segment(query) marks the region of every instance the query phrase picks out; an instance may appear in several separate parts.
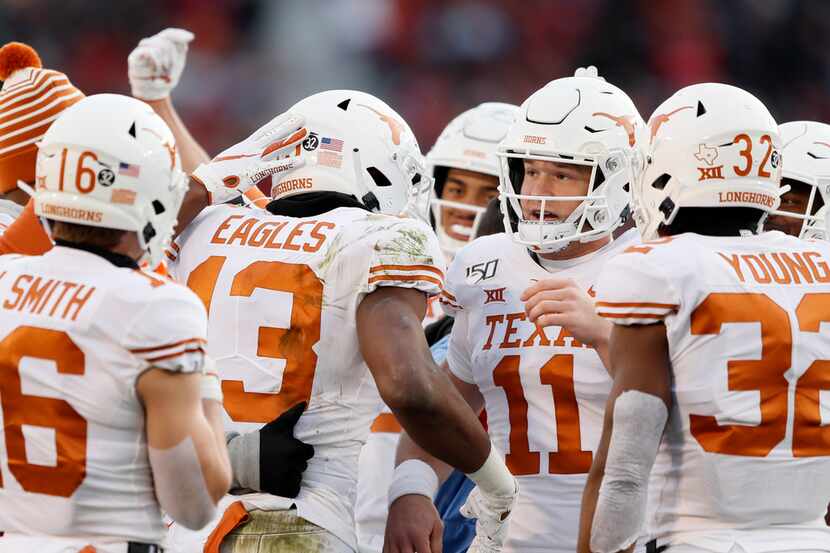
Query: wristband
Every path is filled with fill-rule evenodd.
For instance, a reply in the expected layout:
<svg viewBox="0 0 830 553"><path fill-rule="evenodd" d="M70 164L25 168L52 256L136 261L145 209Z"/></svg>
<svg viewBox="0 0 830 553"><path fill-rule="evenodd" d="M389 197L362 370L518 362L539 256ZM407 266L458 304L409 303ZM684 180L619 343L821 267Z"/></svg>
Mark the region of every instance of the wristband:
<svg viewBox="0 0 830 553"><path fill-rule="evenodd" d="M477 484L483 493L493 496L503 496L515 493L516 485L515 479L506 466L501 456L497 451L495 447L491 445L490 452L485 462L479 469L466 475Z"/></svg>
<svg viewBox="0 0 830 553"><path fill-rule="evenodd" d="M404 495L422 495L432 500L437 492L439 485L438 477L432 467L423 461L416 459L409 459L397 466L394 471L388 494L388 501L390 506L396 499Z"/></svg>
<svg viewBox="0 0 830 553"><path fill-rule="evenodd" d="M200 383L200 395L203 400L213 400L222 403L223 399L223 394L221 386L221 382L217 374L213 373L206 373L202 375Z"/></svg>

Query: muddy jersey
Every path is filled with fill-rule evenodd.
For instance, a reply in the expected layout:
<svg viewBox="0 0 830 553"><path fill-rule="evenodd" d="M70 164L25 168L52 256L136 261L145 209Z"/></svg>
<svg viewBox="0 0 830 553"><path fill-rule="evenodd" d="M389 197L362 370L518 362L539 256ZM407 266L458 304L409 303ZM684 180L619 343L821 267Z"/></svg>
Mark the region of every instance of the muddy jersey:
<svg viewBox="0 0 830 553"><path fill-rule="evenodd" d="M281 509L296 505L300 516L325 528L355 548L354 519L355 486L359 453L378 409L376 389L361 354L357 336L356 311L364 296L383 286L417 289L431 296L439 293L443 282L443 259L435 237L427 226L414 220L375 214L356 208L340 208L316 217L294 218L272 215L266 211L230 206L215 206L204 211L177 240L170 262L171 273L200 296L209 310L209 349L222 379L227 430L246 432L254 431L300 401L309 404L296 426L295 437L315 447L315 454L303 476L303 486L296 500L258 493L241 496L248 508Z"/></svg>
<svg viewBox="0 0 830 553"><path fill-rule="evenodd" d="M183 286L128 268L119 268L94 253L57 246L42 256L0 255L0 417L4 431L0 436L0 527L9 534L74 538L160 543L165 531L155 493L146 444L144 410L134 387L139 376L150 367L176 372L202 372L207 321L204 307L194 293Z"/></svg>
<svg viewBox="0 0 830 553"><path fill-rule="evenodd" d="M520 491L504 551L571 551L575 550L582 492L601 431L605 404L612 382L596 351L578 342L563 327L540 328L528 321L520 295L537 280L552 277L572 279L589 294L601 268L620 251L639 240L636 231L630 231L593 254L572 260L546 263L552 270L543 269L527 250L502 233L477 239L463 248L455 257L448 273L446 289L440 298L444 307L455 316L447 359L451 372L460 379L476 386L484 397L489 433L497 449L504 455L507 466L519 480Z"/></svg>
<svg viewBox="0 0 830 553"><path fill-rule="evenodd" d="M608 264L597 285L597 313L621 325L665 323L671 361L673 404L649 485L649 513L643 541L656 538L658 545L676 543L707 544L706 540L722 537L742 543L749 552L781 548L782 544L798 549L823 549L830 541L830 532L823 519L830 496L830 360L830 243L803 241L776 231L748 237L708 237L690 233L633 247Z"/></svg>

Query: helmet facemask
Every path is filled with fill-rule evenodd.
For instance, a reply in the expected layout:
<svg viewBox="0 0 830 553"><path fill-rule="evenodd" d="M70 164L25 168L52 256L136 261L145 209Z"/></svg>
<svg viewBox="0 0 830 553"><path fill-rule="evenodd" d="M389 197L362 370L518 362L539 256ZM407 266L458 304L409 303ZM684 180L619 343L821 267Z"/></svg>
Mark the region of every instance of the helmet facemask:
<svg viewBox="0 0 830 553"><path fill-rule="evenodd" d="M627 214L628 184L632 178L632 159L624 152L611 152L603 157L595 156L560 154L555 156L508 152L500 153L501 161L500 199L505 217L505 231L510 233L515 241L538 253L554 253L560 251L573 242L587 243L610 237L612 232L619 226ZM573 196L529 195L520 193L524 179L524 160L534 160L559 164L585 166L591 169L586 194ZM581 202L565 219L552 220L545 215L552 203ZM539 217L525 218L521 205L523 201L539 201Z"/></svg>
<svg viewBox="0 0 830 553"><path fill-rule="evenodd" d="M431 212L435 230L440 242L445 250L452 250L446 253L453 254L463 247L476 236L482 218L487 208L470 204L437 198L433 198L430 203L431 205ZM467 237L463 241L449 234L446 230L443 215L445 209L470 212L473 217L472 224L468 226L456 224L452 225L451 230L456 234Z"/></svg>
<svg viewBox="0 0 830 553"><path fill-rule="evenodd" d="M781 203L777 210L771 211L766 223L766 230L778 230L803 239L825 239L825 223L824 219L825 205L823 196L820 192L820 188L830 186L830 179L817 178L815 182L808 182L804 180L784 177L782 181L782 187L788 190L781 195Z"/></svg>

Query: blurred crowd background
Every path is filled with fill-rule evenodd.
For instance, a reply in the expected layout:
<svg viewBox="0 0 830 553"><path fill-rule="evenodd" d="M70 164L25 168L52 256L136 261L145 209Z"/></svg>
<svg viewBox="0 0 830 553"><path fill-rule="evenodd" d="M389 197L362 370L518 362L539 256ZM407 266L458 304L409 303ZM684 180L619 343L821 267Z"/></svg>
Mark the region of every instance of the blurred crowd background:
<svg viewBox="0 0 830 553"><path fill-rule="evenodd" d="M602 75L631 95L645 119L675 89L695 82L720 81L744 87L762 98L779 122L796 119L830 120L830 0L170 0L0 0L0 44L14 39L30 43L39 51L45 66L66 72L72 81L87 94L111 91L129 93L125 57L141 38L173 25L196 33L182 81L173 96L183 118L213 155L308 94L331 88L355 88L374 93L398 110L412 126L425 152L443 127L454 115L484 100L518 103L549 80L572 74L576 66L597 65Z"/></svg>

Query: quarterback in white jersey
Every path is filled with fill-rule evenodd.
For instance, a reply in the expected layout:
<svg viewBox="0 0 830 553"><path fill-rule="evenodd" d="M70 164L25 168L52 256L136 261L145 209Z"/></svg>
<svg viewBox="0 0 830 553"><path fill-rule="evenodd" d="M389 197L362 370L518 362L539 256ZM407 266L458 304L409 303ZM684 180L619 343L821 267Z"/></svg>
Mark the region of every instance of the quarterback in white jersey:
<svg viewBox="0 0 830 553"><path fill-rule="evenodd" d="M248 189L265 176L273 177L272 200L264 210L221 205L207 208L187 225L171 252L171 274L199 294L209 312L209 353L216 358L225 396L226 430L250 435L297 405L308 405L293 429L295 437L315 448L296 496L239 489L223 501L225 512L208 533L192 534L172 525L169 537L171 546L186 551L218 548L242 552L301 546L310 551L356 551L354 508L358 455L377 410L377 389L403 425L420 433L425 444L478 479L483 499L480 516L497 531L516 493L516 483L492 449L477 420L441 373L432 371L420 325L428 296L439 294L444 278L443 258L436 238L426 223L405 214L425 215L431 181L423 172L423 162L412 132L391 108L373 96L355 91L328 91L308 97L243 141L197 169L192 177L202 182L215 203ZM452 436L437 436L437 426L453 428ZM468 449L476 450L476 461L466 462ZM259 473L266 476L271 467L259 466Z"/></svg>
<svg viewBox="0 0 830 553"><path fill-rule="evenodd" d="M776 231L757 234L765 214L779 207L782 145L775 122L761 102L743 90L720 84L701 84L682 89L657 108L650 121L652 135L647 166L633 193L638 221L646 236L661 238L630 249L609 263L597 284L597 313L615 323L610 346L616 385L608 404L602 442L586 489L579 551L610 552L628 548L636 538L646 550L739 552L830 551L830 530L823 519L830 492L830 433L826 416L830 338L821 326L830 320L830 247L823 241L802 240Z"/></svg>
<svg viewBox="0 0 830 553"><path fill-rule="evenodd" d="M582 76L555 80L527 99L498 150L503 157L500 190L505 232L477 239L460 250L452 262L441 301L446 310L455 316L447 360L454 381L474 409L486 410L489 435L522 487L505 544L505 551L574 551L582 490L600 432L604 405L612 384L594 336L609 331L611 326L594 316L589 294L602 267L616 254L639 241L637 230L619 228L627 213L627 188L637 163L637 137L643 138L645 126L632 102L621 90L595 77ZM574 336L565 320L540 324L527 303L536 282L555 280L568 305L557 311L571 315L587 313L592 329ZM400 542L405 539L403 520L415 517L415 500L425 509L424 499L411 496L391 505L389 526ZM425 458L403 439L399 454L409 447L408 460ZM429 462L442 474L440 465ZM424 487L423 496L433 492Z"/></svg>
<svg viewBox="0 0 830 553"><path fill-rule="evenodd" d="M0 441L0 526L4 531L0 551L96 551L100 553L157 552L165 534L161 508L189 527L200 528L214 515L216 501L229 488L230 470L221 427L221 393L216 376L205 375L206 313L197 296L185 287L139 271L138 261L158 261L170 239L187 183L176 156L171 155L172 135L165 125L143 102L114 94L87 97L64 112L49 128L39 147L35 212L49 221L58 246L41 256L0 256L0 399L4 432ZM129 171L116 173L110 169L120 165ZM206 391L204 413L199 389Z"/></svg>

